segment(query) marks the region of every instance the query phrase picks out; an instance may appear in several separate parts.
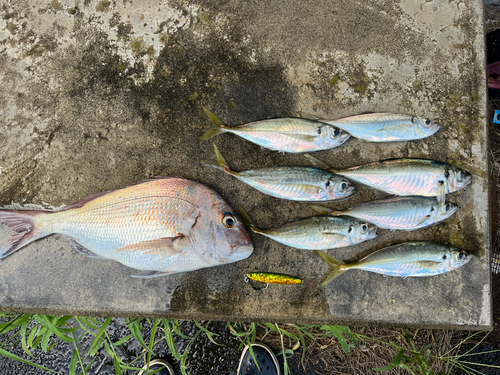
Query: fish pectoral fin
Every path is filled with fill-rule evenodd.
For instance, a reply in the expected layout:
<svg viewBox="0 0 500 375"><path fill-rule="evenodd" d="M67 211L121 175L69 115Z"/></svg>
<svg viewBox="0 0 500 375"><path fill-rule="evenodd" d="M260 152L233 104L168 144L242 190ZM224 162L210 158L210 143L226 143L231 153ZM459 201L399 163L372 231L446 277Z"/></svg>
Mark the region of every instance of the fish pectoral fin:
<svg viewBox="0 0 500 375"><path fill-rule="evenodd" d="M316 138L316 136L312 135L302 134L286 133L286 136L297 139L297 140L309 142L314 142L314 141Z"/></svg>
<svg viewBox="0 0 500 375"><path fill-rule="evenodd" d="M309 194L320 194L323 189L315 185L310 185L302 184L301 183L300 188L304 193ZM285 182L281 182L282 185L288 185L293 186L297 184L294 182L289 183Z"/></svg>
<svg viewBox="0 0 500 375"><path fill-rule="evenodd" d="M98 259L108 259L104 257L94 253L82 245L74 238L68 236L64 236L75 250L91 258Z"/></svg>
<svg viewBox="0 0 500 375"><path fill-rule="evenodd" d="M425 223L426 221L430 219L431 215L426 215L421 221L414 225L414 227L418 227Z"/></svg>
<svg viewBox="0 0 500 375"><path fill-rule="evenodd" d="M395 124L391 125L388 125L377 130L376 132L390 131L395 130L401 130L401 124Z"/></svg>
<svg viewBox="0 0 500 375"><path fill-rule="evenodd" d="M174 237L165 237L153 240L145 241L125 246L116 250L115 253L122 252L139 252L144 254L157 256L163 258L168 258L183 251L186 246L191 244L189 237L181 234Z"/></svg>
<svg viewBox="0 0 500 375"><path fill-rule="evenodd" d="M435 269L441 266L441 262L437 261L425 260L427 261L422 260L421 261L407 262L410 263L415 264L419 266L420 267L430 269Z"/></svg>
<svg viewBox="0 0 500 375"><path fill-rule="evenodd" d="M144 270L146 271L141 271L141 272L135 275L131 275L131 277L138 278L154 278L164 276L170 274L171 272L154 271L150 270Z"/></svg>

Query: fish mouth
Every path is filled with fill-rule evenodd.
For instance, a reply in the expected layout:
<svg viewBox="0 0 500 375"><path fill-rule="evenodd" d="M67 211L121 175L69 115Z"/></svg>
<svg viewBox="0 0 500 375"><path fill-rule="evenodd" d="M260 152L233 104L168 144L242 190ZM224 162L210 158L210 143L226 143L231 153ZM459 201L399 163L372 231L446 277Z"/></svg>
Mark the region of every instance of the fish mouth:
<svg viewBox="0 0 500 375"><path fill-rule="evenodd" d="M441 127L440 125L436 123L432 123L430 127L429 126L428 131L431 135L435 133L441 129Z"/></svg>
<svg viewBox="0 0 500 375"><path fill-rule="evenodd" d="M340 135L338 139L338 145L341 145L348 140L351 136L352 135L348 133L344 131L343 130L343 134Z"/></svg>
<svg viewBox="0 0 500 375"><path fill-rule="evenodd" d="M244 245L240 245L235 248L234 251L233 255L234 259L238 260L242 260L247 258L252 254L253 250L254 249L252 244L246 244Z"/></svg>

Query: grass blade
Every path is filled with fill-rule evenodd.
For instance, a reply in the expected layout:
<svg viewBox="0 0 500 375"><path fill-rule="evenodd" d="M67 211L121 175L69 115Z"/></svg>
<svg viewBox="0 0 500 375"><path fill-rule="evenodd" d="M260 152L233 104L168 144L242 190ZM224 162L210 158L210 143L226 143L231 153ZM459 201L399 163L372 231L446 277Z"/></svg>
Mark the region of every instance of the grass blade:
<svg viewBox="0 0 500 375"><path fill-rule="evenodd" d="M18 361L28 364L47 371L54 373L56 373L55 371L41 365L28 361L9 352L8 351L1 348L0 349L0 355L2 355L12 359Z"/></svg>

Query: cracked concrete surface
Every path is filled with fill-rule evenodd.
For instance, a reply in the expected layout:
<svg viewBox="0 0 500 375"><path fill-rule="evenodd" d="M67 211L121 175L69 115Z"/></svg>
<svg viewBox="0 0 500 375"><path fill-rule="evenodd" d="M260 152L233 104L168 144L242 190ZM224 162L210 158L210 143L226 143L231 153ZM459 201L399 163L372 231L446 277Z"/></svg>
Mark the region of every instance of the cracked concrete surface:
<svg viewBox="0 0 500 375"><path fill-rule="evenodd" d="M451 220L433 227L409 233L381 231L377 239L358 246L330 251L336 258L349 259L399 241L424 239L450 243L479 255L463 269L438 277L402 280L354 270L322 289L319 284L329 267L312 252L294 250L254 234L255 253L249 259L231 265L151 280L129 278L134 271L112 261L92 260L75 252L61 236L47 237L0 261L0 308L4 310L116 316L171 316L202 319L381 323L478 329L491 328L489 259L490 243L483 19L482 3L471 1L349 1L345 0L242 2L230 0L209 3L195 0L146 1L52 1L7 1L0 4L0 206L31 203L44 207L59 207L100 191L116 189L156 175L185 177L213 187L235 207L240 203L259 226L266 228L315 214L307 205L268 197L226 175L200 165L201 159L214 159L212 143L198 140L211 126L200 107L203 103L229 124L236 125L273 116L291 116L300 112L335 118L371 111L403 112L428 117L442 125L441 131L428 140L380 145L351 140L340 148L314 155L339 169L385 158L409 157L434 159L453 163L473 173L473 186L448 198L463 207ZM229 134L213 139L233 169L307 163L301 155L281 155L262 149ZM254 271L282 272L302 277L305 284L291 287L273 286L259 293L243 282L244 273ZM352 199L329 205L338 209L379 196L374 191L364 188ZM1 229L4 242L8 229Z"/></svg>

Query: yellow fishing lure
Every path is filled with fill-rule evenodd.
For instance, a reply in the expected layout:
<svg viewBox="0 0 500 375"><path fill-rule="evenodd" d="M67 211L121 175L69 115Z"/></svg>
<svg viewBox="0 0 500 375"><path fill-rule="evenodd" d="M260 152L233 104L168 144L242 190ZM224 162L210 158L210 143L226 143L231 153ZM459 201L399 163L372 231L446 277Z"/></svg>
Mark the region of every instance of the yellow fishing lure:
<svg viewBox="0 0 500 375"><path fill-rule="evenodd" d="M257 281L265 283L274 284L288 284L286 285L295 284L299 284L303 281L299 278L283 274L275 273L247 273L246 278Z"/></svg>

